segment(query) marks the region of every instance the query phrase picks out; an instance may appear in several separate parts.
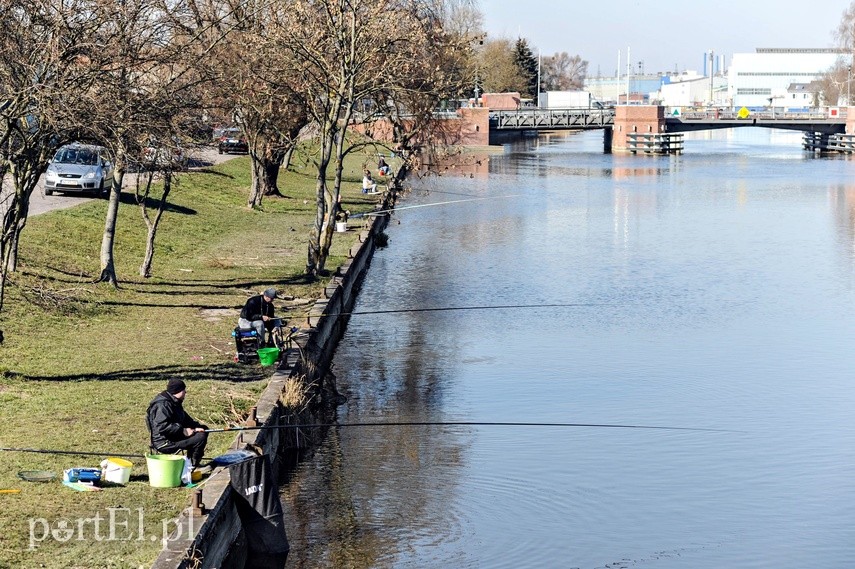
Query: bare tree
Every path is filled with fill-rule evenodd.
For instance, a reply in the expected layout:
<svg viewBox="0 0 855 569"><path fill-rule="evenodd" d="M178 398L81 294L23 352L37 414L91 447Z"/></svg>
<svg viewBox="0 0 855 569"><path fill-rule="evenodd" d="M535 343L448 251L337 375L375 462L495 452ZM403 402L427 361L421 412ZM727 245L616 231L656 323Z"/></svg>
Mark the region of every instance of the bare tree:
<svg viewBox="0 0 855 569"><path fill-rule="evenodd" d="M471 86L467 80L475 54L475 47L481 45L480 20L469 6L450 3L436 2L432 10L411 21L412 28L409 32L409 40L401 49L396 61L402 72L394 75L376 94L374 105L383 117L382 123L391 125L392 148L402 161L391 182L392 189L398 189L412 170L419 167L420 158L452 143L445 120L436 117L435 112L444 101L457 99L465 95Z"/></svg>
<svg viewBox="0 0 855 569"><path fill-rule="evenodd" d="M277 40L288 32L281 27L290 23L280 12L289 10L291 6L276 2L258 2L251 13L243 12L240 26L223 42L217 47L215 56L220 63L218 79L211 86L211 97L223 116L227 116L239 126L246 137L252 170L252 184L248 203L248 207L260 207L264 195L280 195L277 184L279 169L288 152L296 143L296 136L308 120L304 97L293 87L300 79L291 72L290 53Z"/></svg>
<svg viewBox="0 0 855 569"><path fill-rule="evenodd" d="M552 90L575 90L583 87L587 72L588 62L584 60L578 55L569 56L567 52L562 52L543 59L541 70L541 82L545 91Z"/></svg>
<svg viewBox="0 0 855 569"><path fill-rule="evenodd" d="M855 2L854 0L846 10L842 13L840 22L834 35L839 46L847 49L851 53L855 53Z"/></svg>
<svg viewBox="0 0 855 569"><path fill-rule="evenodd" d="M307 110L319 133L320 150L317 157L316 196L317 211L309 240L306 269L308 274L317 275L323 271L334 228L333 219L338 211L344 156L349 145L346 134L353 118L356 103L370 97L387 78L388 72L397 72L394 67L387 65L387 56L397 44L407 41L403 20L411 17L418 2L353 0L348 2L321 0L315 3L294 3L282 15L286 33L280 39L280 44L290 53L295 72L300 79L296 87L307 102ZM335 172L332 186L326 180L331 166Z"/></svg>
<svg viewBox="0 0 855 569"><path fill-rule="evenodd" d="M16 269L18 242L28 219L30 197L57 147L80 135L79 125L85 120L85 109L79 94L90 89L96 76L90 64L92 54L97 51L96 34L99 23L96 17L90 17L92 3L86 0L53 1L49 0L1 0L0 5L0 182L6 182L7 173L12 180L0 186L0 197L3 223L0 235L0 311L2 309L8 275Z"/></svg>
<svg viewBox="0 0 855 569"><path fill-rule="evenodd" d="M101 248L101 272L98 280L118 286L114 257L115 230L124 177L130 166L138 161L144 149L153 139L162 145L185 135L187 110L199 107L201 89L211 80L210 61L206 56L239 22L229 4L210 0L192 0L166 3L159 0L125 0L117 4L110 0L98 0L100 10L109 15L101 34L102 46L97 55L97 67L100 73L97 92L92 98L94 119L90 127L93 135L111 149L114 159L114 178L110 193Z"/></svg>
<svg viewBox="0 0 855 569"><path fill-rule="evenodd" d="M849 63L841 58L817 80L818 87L817 100L813 101L815 106L828 105L849 104L846 99L850 92L848 83L850 79L850 72Z"/></svg>

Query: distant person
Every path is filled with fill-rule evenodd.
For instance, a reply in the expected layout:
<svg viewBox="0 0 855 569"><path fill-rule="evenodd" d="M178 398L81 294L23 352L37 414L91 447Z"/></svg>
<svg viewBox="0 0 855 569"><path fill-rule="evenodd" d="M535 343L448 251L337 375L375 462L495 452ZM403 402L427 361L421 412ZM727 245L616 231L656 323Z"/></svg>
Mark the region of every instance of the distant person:
<svg viewBox="0 0 855 569"><path fill-rule="evenodd" d="M377 185L374 181L369 170L365 169L362 184L362 193L376 193L376 189Z"/></svg>
<svg viewBox="0 0 855 569"><path fill-rule="evenodd" d="M150 432L152 449L162 454L173 454L185 449L193 467L198 468L202 460L207 442L207 426L198 422L183 410L183 404L186 394L186 383L180 379L174 378L169 380L165 390L157 395L151 402L147 411L147 425Z"/></svg>
<svg viewBox="0 0 855 569"><path fill-rule="evenodd" d="M381 155L378 162L378 171L381 176L387 176L391 173L391 169L389 165L385 161Z"/></svg>
<svg viewBox="0 0 855 569"><path fill-rule="evenodd" d="M251 328L255 329L262 345L265 345L265 331L272 332L276 328L281 326L281 320L274 317L274 306L272 303L277 294L276 288L267 288L262 294L250 297L246 302L240 314L238 326L245 329ZM270 340L267 344L273 345L272 336Z"/></svg>

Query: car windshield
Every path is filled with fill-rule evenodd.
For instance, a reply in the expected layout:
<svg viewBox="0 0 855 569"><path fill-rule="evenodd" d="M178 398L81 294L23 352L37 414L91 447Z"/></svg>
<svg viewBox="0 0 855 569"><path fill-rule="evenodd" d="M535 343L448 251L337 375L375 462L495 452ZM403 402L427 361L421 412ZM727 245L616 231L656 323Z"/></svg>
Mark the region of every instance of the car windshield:
<svg viewBox="0 0 855 569"><path fill-rule="evenodd" d="M67 148L59 150L54 158L54 162L65 164L97 165L98 157L97 153L90 149L80 148Z"/></svg>
<svg viewBox="0 0 855 569"><path fill-rule="evenodd" d="M222 135L225 138L239 138L240 136L240 130L235 128L232 128L228 129L224 129Z"/></svg>

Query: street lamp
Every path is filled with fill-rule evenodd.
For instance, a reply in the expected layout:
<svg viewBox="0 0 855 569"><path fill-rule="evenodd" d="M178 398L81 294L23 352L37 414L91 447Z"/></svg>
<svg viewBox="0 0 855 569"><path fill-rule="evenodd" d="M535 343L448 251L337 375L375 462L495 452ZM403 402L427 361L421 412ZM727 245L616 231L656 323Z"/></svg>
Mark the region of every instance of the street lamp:
<svg viewBox="0 0 855 569"><path fill-rule="evenodd" d="M851 106L851 81L852 69L852 65L850 64L848 68L847 85L847 106Z"/></svg>

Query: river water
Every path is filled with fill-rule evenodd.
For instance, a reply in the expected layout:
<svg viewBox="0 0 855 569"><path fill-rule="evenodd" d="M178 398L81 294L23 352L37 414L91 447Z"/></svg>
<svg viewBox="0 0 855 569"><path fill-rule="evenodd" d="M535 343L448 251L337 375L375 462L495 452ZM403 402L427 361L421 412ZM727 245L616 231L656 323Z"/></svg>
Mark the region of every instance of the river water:
<svg viewBox="0 0 855 569"><path fill-rule="evenodd" d="M297 470L283 495L292 550L288 567L495 568L545 567L612 568L841 568L855 566L855 208L855 160L811 157L801 151L799 134L755 129L688 135L685 155L674 157L603 156L601 132L525 141L468 167L449 168L447 175L412 181L417 189L400 206L464 200L457 203L399 210L388 229L390 247L377 251L355 310L361 311L518 306L514 308L409 311L353 316L333 363L339 390L349 398L337 415L340 422L556 422L718 429L711 431L592 427L418 426L338 428Z"/></svg>

